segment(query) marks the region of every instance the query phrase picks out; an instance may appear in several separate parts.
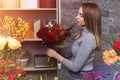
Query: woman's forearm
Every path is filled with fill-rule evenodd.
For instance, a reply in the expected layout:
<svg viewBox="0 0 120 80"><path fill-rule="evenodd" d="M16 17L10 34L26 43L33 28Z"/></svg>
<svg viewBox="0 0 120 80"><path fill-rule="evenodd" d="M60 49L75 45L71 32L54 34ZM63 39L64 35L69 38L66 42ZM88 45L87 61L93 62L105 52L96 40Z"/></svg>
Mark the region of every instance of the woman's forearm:
<svg viewBox="0 0 120 80"><path fill-rule="evenodd" d="M56 53L53 57L59 61L62 62L64 58L64 57L57 53L57 55Z"/></svg>

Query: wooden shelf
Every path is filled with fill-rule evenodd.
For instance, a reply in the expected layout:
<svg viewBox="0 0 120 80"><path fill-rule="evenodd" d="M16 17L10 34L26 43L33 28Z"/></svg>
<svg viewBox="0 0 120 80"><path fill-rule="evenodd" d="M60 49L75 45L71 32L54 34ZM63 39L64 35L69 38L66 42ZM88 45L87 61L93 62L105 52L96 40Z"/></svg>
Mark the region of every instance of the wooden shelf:
<svg viewBox="0 0 120 80"><path fill-rule="evenodd" d="M32 39L26 39L22 41L42 41L42 39L38 38L34 38Z"/></svg>
<svg viewBox="0 0 120 80"><path fill-rule="evenodd" d="M57 10L57 8L0 8L0 10Z"/></svg>
<svg viewBox="0 0 120 80"><path fill-rule="evenodd" d="M0 8L0 18L3 18L5 16L11 16L15 19L18 19L16 18L20 17L25 20L27 21L29 20L34 22L38 20L40 20L41 25L42 24L46 24L46 20L47 21L51 19L54 19L58 22L56 23L60 22L60 0L56 0L56 8ZM39 68L35 68L34 65L34 55L39 54L45 54L46 52L46 48L43 47L45 47L42 43L41 41L43 40L39 38L34 38L30 39L25 39L22 44L22 47L24 51L28 51L31 61L30 59L28 66L24 67L23 67L25 71L44 71L42 72L49 70L47 71L52 70L53 72L53 70L58 72L58 63L55 63L57 64L53 67Z"/></svg>
<svg viewBox="0 0 120 80"><path fill-rule="evenodd" d="M41 70L39 71L44 70L57 70L57 65L56 67L52 67L40 68L35 68L34 65L34 59L32 59L29 63L27 67L24 67L24 70L27 71L37 71Z"/></svg>

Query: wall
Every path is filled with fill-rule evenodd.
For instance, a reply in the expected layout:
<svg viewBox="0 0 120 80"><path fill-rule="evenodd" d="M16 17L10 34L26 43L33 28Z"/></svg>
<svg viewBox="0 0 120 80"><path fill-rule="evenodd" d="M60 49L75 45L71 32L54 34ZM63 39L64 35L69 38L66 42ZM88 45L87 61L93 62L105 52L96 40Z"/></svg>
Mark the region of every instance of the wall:
<svg viewBox="0 0 120 80"><path fill-rule="evenodd" d="M84 2L93 2L97 4L98 4L99 8L100 7L102 14L102 36L103 40L102 41L104 42L104 39L109 39L109 32L111 32L116 36L117 36L118 39L120 39L120 34L119 29L120 31L120 25L119 27L120 23L120 0L61 0L61 19L63 23L64 26L67 27L69 26L76 21L76 16L81 3ZM111 47L108 43L103 43L102 50L102 51L106 49L110 49ZM76 26L72 31L72 33L74 33L78 30L78 26ZM100 55L101 57L101 54Z"/></svg>

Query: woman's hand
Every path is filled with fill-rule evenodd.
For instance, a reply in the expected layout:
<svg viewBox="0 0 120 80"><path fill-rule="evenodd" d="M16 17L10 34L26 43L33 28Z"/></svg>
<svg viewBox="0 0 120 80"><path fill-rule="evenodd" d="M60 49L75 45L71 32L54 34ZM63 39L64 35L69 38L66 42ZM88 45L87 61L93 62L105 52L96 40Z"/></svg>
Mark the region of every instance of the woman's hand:
<svg viewBox="0 0 120 80"><path fill-rule="evenodd" d="M64 58L65 57L63 57L54 50L50 48L47 48L47 53L46 53L49 57L53 57L59 61L62 62Z"/></svg>
<svg viewBox="0 0 120 80"><path fill-rule="evenodd" d="M50 57L56 57L54 56L58 53L56 51L50 48L47 48L47 55Z"/></svg>

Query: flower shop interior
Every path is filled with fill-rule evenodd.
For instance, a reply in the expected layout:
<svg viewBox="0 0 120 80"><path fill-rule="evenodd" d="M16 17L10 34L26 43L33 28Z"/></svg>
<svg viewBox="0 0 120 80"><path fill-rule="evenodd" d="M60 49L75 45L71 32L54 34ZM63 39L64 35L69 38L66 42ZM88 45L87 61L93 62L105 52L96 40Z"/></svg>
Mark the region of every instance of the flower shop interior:
<svg viewBox="0 0 120 80"><path fill-rule="evenodd" d="M76 25L76 17L81 3L87 3L85 2L95 3L99 6L101 10L102 20L102 50L96 53L99 54L95 57L94 64L95 69L93 69L93 74L97 76L98 77L102 77L105 79L97 79L100 80L120 80L120 76L119 69L120 64L113 66L106 64L105 59L106 61L105 56L111 54L106 54L111 51L105 52L103 51L112 49L114 43L110 41L120 40L120 32L119 34L120 26L120 0L0 0L0 80L77 80L72 78L71 78L67 72L66 73L67 68L62 64L60 62L53 58L48 57L46 54L47 47L43 43L41 38L40 38L42 33L43 38L47 29L42 30L37 34L40 29L46 26L51 26L49 25L56 24L54 25L60 24L64 27L63 31L66 35L65 30L66 28L73 27L70 31L70 35L69 37L64 40L64 36L62 36L62 37L64 41L61 43L63 47L59 50L60 54L66 58L70 58L71 57L71 53L70 49L73 42L72 36L73 37L79 29L79 25ZM50 39L46 39L46 43L53 39L48 38ZM53 29L54 32L58 30L59 29ZM118 41L117 46L120 46L120 42L119 43ZM96 79L89 79L92 80L98 80ZM117 53L119 52L120 48L119 49ZM110 55L113 56L113 54ZM109 55L107 58L108 59Z"/></svg>

